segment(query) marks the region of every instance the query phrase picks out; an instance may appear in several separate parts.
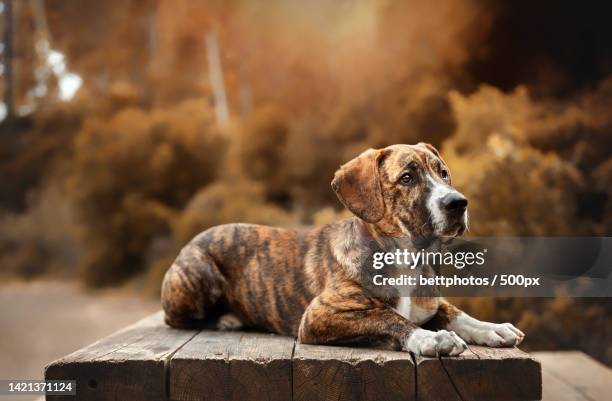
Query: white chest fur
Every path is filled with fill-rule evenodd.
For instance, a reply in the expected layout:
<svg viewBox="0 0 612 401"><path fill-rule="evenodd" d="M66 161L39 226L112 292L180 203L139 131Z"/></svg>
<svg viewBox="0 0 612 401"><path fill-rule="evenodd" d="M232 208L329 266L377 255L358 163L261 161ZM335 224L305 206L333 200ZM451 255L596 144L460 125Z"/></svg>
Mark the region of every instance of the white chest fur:
<svg viewBox="0 0 612 401"><path fill-rule="evenodd" d="M433 317L433 315L437 312L437 308L427 309L420 307L414 303L410 297L401 297L396 308L393 309L399 314L408 320L418 325L422 324L426 322Z"/></svg>

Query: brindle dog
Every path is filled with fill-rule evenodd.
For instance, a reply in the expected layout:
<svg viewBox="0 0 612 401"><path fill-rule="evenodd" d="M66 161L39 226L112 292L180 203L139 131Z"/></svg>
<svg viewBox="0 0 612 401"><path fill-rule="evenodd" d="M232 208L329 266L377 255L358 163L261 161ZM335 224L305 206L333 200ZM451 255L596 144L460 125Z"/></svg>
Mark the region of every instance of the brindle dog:
<svg viewBox="0 0 612 401"><path fill-rule="evenodd" d="M413 244L430 243L432 239L462 235L467 225L467 200L451 186L450 174L438 151L430 144L420 143L416 145L395 145L376 150L370 149L342 166L336 173L331 185L342 203L353 213L354 217L313 229L304 233L294 230L247 224L232 224L217 226L202 232L184 247L164 278L162 289L162 303L167 324L174 327L188 327L198 320L219 316L219 329L236 329L243 325L298 337L300 342L314 344L382 344L394 349L402 349L420 355L458 355L466 349L466 342L494 346L512 346L519 343L525 335L510 323L497 324L478 321L462 312L442 298L417 296L405 297L375 297L366 288L361 270L372 268L364 262L363 249L372 239L409 238ZM432 330L419 328L425 321Z"/></svg>

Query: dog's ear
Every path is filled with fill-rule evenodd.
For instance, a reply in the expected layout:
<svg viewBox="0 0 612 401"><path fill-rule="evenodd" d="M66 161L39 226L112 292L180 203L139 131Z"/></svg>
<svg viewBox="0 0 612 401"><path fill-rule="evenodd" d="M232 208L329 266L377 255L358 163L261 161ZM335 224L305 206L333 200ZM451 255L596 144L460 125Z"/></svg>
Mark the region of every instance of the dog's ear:
<svg viewBox="0 0 612 401"><path fill-rule="evenodd" d="M420 142L416 145L422 146L426 148L439 158L441 158L441 156L438 150L432 145L428 143L422 142Z"/></svg>
<svg viewBox="0 0 612 401"><path fill-rule="evenodd" d="M369 149L342 166L336 172L331 184L340 201L354 214L365 221L371 223L375 223L382 219L384 212L384 204L379 176L378 168L379 160L382 155L380 150Z"/></svg>

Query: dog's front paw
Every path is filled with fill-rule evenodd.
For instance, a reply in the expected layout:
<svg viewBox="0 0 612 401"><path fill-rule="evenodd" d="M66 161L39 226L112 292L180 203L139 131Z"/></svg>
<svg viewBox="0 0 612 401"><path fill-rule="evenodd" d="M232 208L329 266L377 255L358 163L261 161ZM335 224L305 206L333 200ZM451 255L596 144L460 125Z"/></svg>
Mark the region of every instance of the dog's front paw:
<svg viewBox="0 0 612 401"><path fill-rule="evenodd" d="M443 355L457 356L467 349L466 343L455 333L451 331L441 330L436 332L422 329L417 329L410 334L406 342L405 349L417 355L433 357Z"/></svg>
<svg viewBox="0 0 612 401"><path fill-rule="evenodd" d="M479 345L486 345L492 347L503 347L505 346L510 347L519 345L521 343L525 336L523 332L510 323L494 324L496 323L487 323L483 329L477 331L473 336L473 342Z"/></svg>

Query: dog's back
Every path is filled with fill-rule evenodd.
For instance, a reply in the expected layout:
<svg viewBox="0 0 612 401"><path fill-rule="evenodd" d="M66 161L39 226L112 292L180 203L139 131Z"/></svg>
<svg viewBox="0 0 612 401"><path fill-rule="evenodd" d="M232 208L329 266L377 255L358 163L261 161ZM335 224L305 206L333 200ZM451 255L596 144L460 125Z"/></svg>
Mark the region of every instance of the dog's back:
<svg viewBox="0 0 612 401"><path fill-rule="evenodd" d="M300 320L307 306L325 284L326 276L326 263L320 263L320 256L329 253L318 248L327 247L326 233L333 228L329 226L320 227L307 232L248 224L229 224L214 227L199 234L183 249L167 273L162 288L162 299L167 321L170 325L177 327L189 326L193 321L229 311L237 315L241 322L248 326L261 328L283 334L297 335Z"/></svg>

